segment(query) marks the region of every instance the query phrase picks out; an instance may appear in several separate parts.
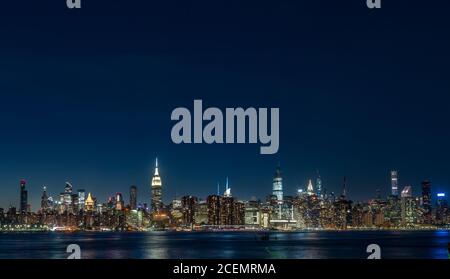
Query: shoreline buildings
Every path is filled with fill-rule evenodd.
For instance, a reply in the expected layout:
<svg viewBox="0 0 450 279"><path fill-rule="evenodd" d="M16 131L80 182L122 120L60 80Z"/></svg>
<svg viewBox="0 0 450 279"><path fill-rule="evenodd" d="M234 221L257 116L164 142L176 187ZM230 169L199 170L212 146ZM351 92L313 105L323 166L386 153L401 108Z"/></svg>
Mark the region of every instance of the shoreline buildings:
<svg viewBox="0 0 450 279"><path fill-rule="evenodd" d="M398 171L390 171L390 195L383 200L378 189L375 197L367 202L353 201L348 198L348 179L344 178L341 195L337 197L333 192L327 193L321 177L318 171L315 179L309 179L294 196L285 195L284 182L280 166L276 168L272 183L271 192L265 200L241 200L233 195L228 177L225 183L225 189L222 193L218 184L216 194L209 195L204 199L191 195L173 199L167 206L163 202L163 186L157 159L150 186L151 191L150 208L145 204L138 204L138 187L134 185L129 187L129 201L127 205L121 193L116 193L103 202L91 193L79 188L75 193L73 185L69 182L65 183L64 190L55 201L50 195L48 187L43 186L41 196L40 209L36 212L31 212L28 200L27 182L23 178L20 182L19 210L12 206L6 210L0 207L0 230L31 230L35 229L48 230L97 230L132 231L154 229L197 230L270 230L330 230L373 229L419 229L450 228L450 216L445 193L437 193L435 207L432 203L432 184L427 179L421 183L421 196L415 196L411 185L404 186L399 194Z"/></svg>

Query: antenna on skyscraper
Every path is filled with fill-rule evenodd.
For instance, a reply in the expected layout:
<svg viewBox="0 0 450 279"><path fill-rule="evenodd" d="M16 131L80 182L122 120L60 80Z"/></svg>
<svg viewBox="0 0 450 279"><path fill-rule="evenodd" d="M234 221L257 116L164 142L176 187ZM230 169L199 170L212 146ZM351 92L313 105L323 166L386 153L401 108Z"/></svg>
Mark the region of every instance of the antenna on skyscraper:
<svg viewBox="0 0 450 279"><path fill-rule="evenodd" d="M345 198L347 195L347 178L345 175L344 178L343 189L342 196Z"/></svg>

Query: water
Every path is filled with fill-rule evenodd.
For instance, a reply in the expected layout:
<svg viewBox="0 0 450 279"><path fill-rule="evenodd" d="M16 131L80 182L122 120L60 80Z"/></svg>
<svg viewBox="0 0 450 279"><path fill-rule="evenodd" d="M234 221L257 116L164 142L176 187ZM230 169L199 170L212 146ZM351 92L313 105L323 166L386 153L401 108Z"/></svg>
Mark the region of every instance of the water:
<svg viewBox="0 0 450 279"><path fill-rule="evenodd" d="M382 259L448 259L448 250L447 246L450 241L450 233L446 231L414 232L391 232L367 231L365 232L317 232L271 233L269 241L262 241L255 233L247 232L204 232L198 233L178 232L112 233L93 233L89 232L75 233L48 232L30 233L0 233L0 258L7 259L17 258L22 259L33 259L37 258L52 259L62 259L67 258L66 247L70 244L79 244L82 258L95 259L201 259L340 259L362 259L367 258L366 247L370 244L377 244L381 246Z"/></svg>

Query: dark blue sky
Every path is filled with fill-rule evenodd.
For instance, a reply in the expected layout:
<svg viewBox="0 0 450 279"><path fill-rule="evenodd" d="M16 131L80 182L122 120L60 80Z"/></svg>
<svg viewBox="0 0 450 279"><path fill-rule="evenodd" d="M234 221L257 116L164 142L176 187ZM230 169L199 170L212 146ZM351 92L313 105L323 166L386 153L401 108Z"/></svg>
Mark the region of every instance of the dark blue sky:
<svg viewBox="0 0 450 279"><path fill-rule="evenodd" d="M51 195L55 196L64 189L64 181L71 181L75 188L85 188L102 201L116 192L123 192L127 198L129 186L136 183L140 202L150 202L149 182L155 157L159 158L166 202L177 195L193 194L203 198L216 191L216 184L229 176L233 194L243 200L255 196L262 198L271 193L273 170L279 162L284 172L286 194L292 194L320 169L327 190L340 192L343 175L349 178L349 196L355 200L368 200L379 187L385 195L389 189L389 169L399 169L401 186L412 184L415 195L420 193L420 182L427 177L433 181L433 191L450 191L450 132L448 128L450 105L450 21L447 1L384 1L382 10L368 10L363 0L343 1L320 0L296 1L167 1L156 4L133 1L86 1L79 12L64 9L65 1L49 1L29 1L2 6L0 22L0 206L18 205L19 179L26 178L33 209L38 207L42 184L46 184ZM279 107L281 115L280 152L271 156L259 155L259 145L174 145L170 138L172 109L181 106L192 107L195 98L203 99L205 106L232 107Z"/></svg>

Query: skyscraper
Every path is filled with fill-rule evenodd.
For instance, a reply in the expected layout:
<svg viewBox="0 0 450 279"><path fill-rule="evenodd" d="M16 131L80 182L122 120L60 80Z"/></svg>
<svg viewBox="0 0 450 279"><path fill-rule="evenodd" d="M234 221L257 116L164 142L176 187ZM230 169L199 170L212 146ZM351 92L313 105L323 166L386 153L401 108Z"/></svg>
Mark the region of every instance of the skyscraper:
<svg viewBox="0 0 450 279"><path fill-rule="evenodd" d="M93 211L95 207L95 203L91 195L91 193L88 193L88 196L85 202L85 209L86 211L91 212Z"/></svg>
<svg viewBox="0 0 450 279"><path fill-rule="evenodd" d="M220 225L220 213L221 197L218 195L212 195L207 197L208 216L208 225Z"/></svg>
<svg viewBox="0 0 450 279"><path fill-rule="evenodd" d="M317 195L320 199L321 198L322 192L322 182L321 177L319 171L317 171L316 183L316 187Z"/></svg>
<svg viewBox="0 0 450 279"><path fill-rule="evenodd" d="M277 202L281 204L283 201L283 187L282 183L281 170L279 166L278 166L276 170L275 175L273 181L273 196L276 196L277 198Z"/></svg>
<svg viewBox="0 0 450 279"><path fill-rule="evenodd" d="M391 171L391 195L394 196L398 196L398 172L396 170L392 170L394 171Z"/></svg>
<svg viewBox="0 0 450 279"><path fill-rule="evenodd" d="M26 182L23 178L20 182L20 212L23 213L27 213L28 201L28 193L26 189Z"/></svg>
<svg viewBox="0 0 450 279"><path fill-rule="evenodd" d="M412 186L405 186L402 191L401 194L401 198L412 198Z"/></svg>
<svg viewBox="0 0 450 279"><path fill-rule="evenodd" d="M46 186L43 186L43 190L41 198L41 210L42 212L46 212L49 207L48 202L48 196L46 190Z"/></svg>
<svg viewBox="0 0 450 279"><path fill-rule="evenodd" d="M66 182L65 187L63 202L64 206L64 209L69 212L72 212L72 199L73 187L71 183L70 182Z"/></svg>
<svg viewBox="0 0 450 279"><path fill-rule="evenodd" d="M195 207L198 202L198 198L193 196L183 196L181 200L182 204L183 220L183 224L187 226L193 225L195 221Z"/></svg>
<svg viewBox="0 0 450 279"><path fill-rule="evenodd" d="M229 186L229 181L227 176L226 181L226 186L224 194L224 197L232 197L231 188Z"/></svg>
<svg viewBox="0 0 450 279"><path fill-rule="evenodd" d="M83 189L79 189L78 192L78 210L80 211L84 211L84 209L86 198L85 190Z"/></svg>
<svg viewBox="0 0 450 279"><path fill-rule="evenodd" d="M405 186L401 192L401 223L403 227L412 227L415 222L415 211L416 211L414 206L415 204L412 193L412 187L410 186Z"/></svg>
<svg viewBox="0 0 450 279"><path fill-rule="evenodd" d="M311 196L312 195L314 194L314 190L312 182L312 180L309 180L309 182L307 188L307 194Z"/></svg>
<svg viewBox="0 0 450 279"><path fill-rule="evenodd" d="M133 210L137 209L137 186L134 186L134 185L130 187L130 206L131 210Z"/></svg>
<svg viewBox="0 0 450 279"><path fill-rule="evenodd" d="M343 185L341 198L342 200L346 200L347 196L347 177L344 177L344 180Z"/></svg>
<svg viewBox="0 0 450 279"><path fill-rule="evenodd" d="M440 226L445 225L447 222L449 211L448 204L445 193L438 193L437 196L436 206L436 210L435 223Z"/></svg>
<svg viewBox="0 0 450 279"><path fill-rule="evenodd" d="M423 220L424 224L431 224L432 222L432 218L431 189L431 182L427 180L426 180L422 182L422 200Z"/></svg>
<svg viewBox="0 0 450 279"><path fill-rule="evenodd" d="M124 203L122 193L116 193L116 203L115 208L117 211L121 211L124 210Z"/></svg>
<svg viewBox="0 0 450 279"><path fill-rule="evenodd" d="M160 175L159 176L158 161L156 157L155 170L151 184L151 191L152 195L151 202L151 208L152 212L158 212L162 207L162 183Z"/></svg>

